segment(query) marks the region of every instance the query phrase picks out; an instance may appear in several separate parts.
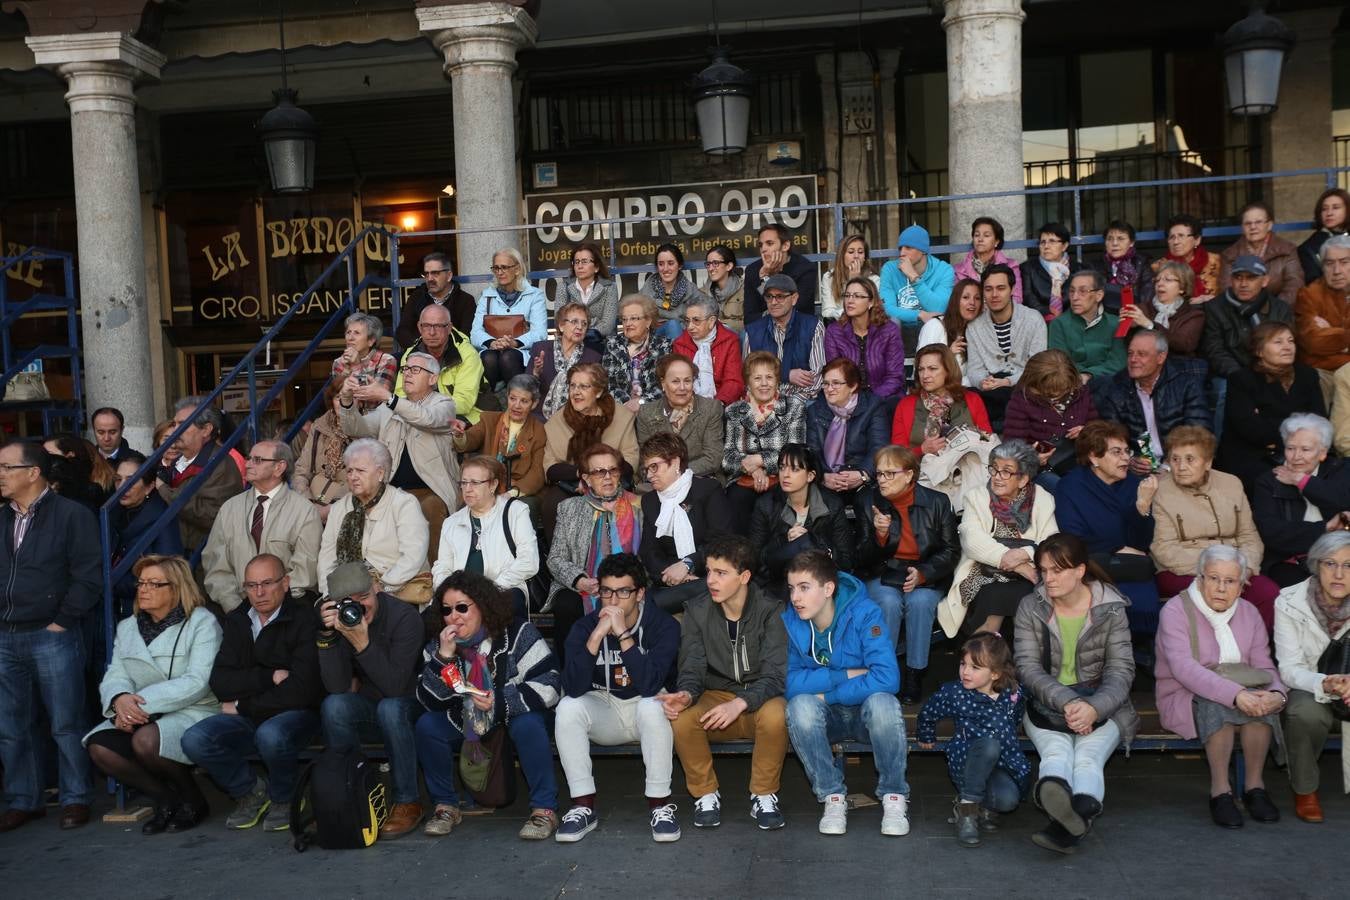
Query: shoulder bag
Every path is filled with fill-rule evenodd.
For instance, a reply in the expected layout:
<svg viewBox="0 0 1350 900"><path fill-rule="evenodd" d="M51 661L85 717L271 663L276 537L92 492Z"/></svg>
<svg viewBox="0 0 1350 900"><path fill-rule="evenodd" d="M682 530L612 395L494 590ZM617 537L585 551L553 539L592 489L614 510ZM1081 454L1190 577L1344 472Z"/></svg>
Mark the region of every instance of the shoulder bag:
<svg viewBox="0 0 1350 900"><path fill-rule="evenodd" d="M1056 710L1043 703L1035 696L1034 692L1028 691L1027 715L1032 724L1039 728L1069 734L1075 733L1068 725L1062 711ZM1044 670L1054 678L1051 668L1050 649L1051 634L1047 623L1042 621L1041 663ZM1080 682L1067 686L1081 698L1086 698L1094 695L1099 686L1098 682ZM1093 732L1104 724L1104 720L1097 720L1092 726Z"/></svg>
<svg viewBox="0 0 1350 900"><path fill-rule="evenodd" d="M1206 667L1221 677L1238 684L1245 689L1257 689L1269 687L1273 680L1271 674L1267 671L1245 663L1218 663ZM1176 600L1183 603L1188 623L1188 632L1192 656L1198 663L1200 659L1196 615L1193 604L1188 591L1182 593Z"/></svg>

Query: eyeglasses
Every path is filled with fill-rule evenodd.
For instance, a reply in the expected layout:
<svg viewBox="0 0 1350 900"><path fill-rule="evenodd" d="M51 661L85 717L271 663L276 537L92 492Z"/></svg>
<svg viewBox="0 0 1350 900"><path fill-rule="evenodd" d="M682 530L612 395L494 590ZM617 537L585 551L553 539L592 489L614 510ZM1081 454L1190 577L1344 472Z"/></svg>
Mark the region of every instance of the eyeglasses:
<svg viewBox="0 0 1350 900"><path fill-rule="evenodd" d="M888 481L899 477L903 474L906 474L908 470L879 470L876 471L876 477L878 481Z"/></svg>
<svg viewBox="0 0 1350 900"><path fill-rule="evenodd" d="M1319 562L1320 569L1328 573L1334 572L1350 574L1350 560L1341 563L1331 559L1324 559Z"/></svg>
<svg viewBox="0 0 1350 900"><path fill-rule="evenodd" d="M573 265L595 265L598 263L594 259L587 257L574 257L573 261Z"/></svg>
<svg viewBox="0 0 1350 900"><path fill-rule="evenodd" d="M831 380L822 380L822 386L828 388L837 388L848 387L848 382L841 380Z"/></svg>
<svg viewBox="0 0 1350 900"><path fill-rule="evenodd" d="M137 589L149 588L162 589L170 586L171 582L165 581L135 580L134 584Z"/></svg>
<svg viewBox="0 0 1350 900"><path fill-rule="evenodd" d="M576 317L573 317L563 320L562 324L573 326L586 326L590 323L588 319Z"/></svg>
<svg viewBox="0 0 1350 900"><path fill-rule="evenodd" d="M767 293L762 296L767 301L773 302L782 301L790 299L796 295L795 293L789 294L776 292L772 293Z"/></svg>
<svg viewBox="0 0 1350 900"><path fill-rule="evenodd" d="M622 316L619 321L623 324L632 324L644 321L647 321L647 316L643 315L638 315L634 316Z"/></svg>
<svg viewBox="0 0 1350 900"><path fill-rule="evenodd" d="M451 605L442 605L441 609L443 615L449 615L453 613L464 615L468 613L473 608L472 604L465 602L461 602Z"/></svg>
<svg viewBox="0 0 1350 900"><path fill-rule="evenodd" d="M448 269L440 269L438 270L427 270L422 273L424 278L429 279L437 276L450 274L452 270Z"/></svg>
<svg viewBox="0 0 1350 900"><path fill-rule="evenodd" d="M708 321L713 317L710 316L685 316L682 321L687 325L700 325Z"/></svg>
<svg viewBox="0 0 1350 900"><path fill-rule="evenodd" d="M669 461L658 459L644 466L642 470L648 477L653 473L671 465Z"/></svg>
<svg viewBox="0 0 1350 900"><path fill-rule="evenodd" d="M410 374L414 375L427 374L431 374L430 370L417 365L405 365L400 368L400 371L405 375Z"/></svg>
<svg viewBox="0 0 1350 900"><path fill-rule="evenodd" d="M1017 470L1009 469L1004 469L989 465L988 469L990 477L994 479L1012 479L1017 477L1021 474Z"/></svg>
<svg viewBox="0 0 1350 900"><path fill-rule="evenodd" d="M496 479L488 479L478 480L461 478L458 483L461 488L471 486L476 487L484 485Z"/></svg>
<svg viewBox="0 0 1350 900"><path fill-rule="evenodd" d="M859 300L870 300L871 296L864 292L847 292L842 295L844 299Z"/></svg>
<svg viewBox="0 0 1350 900"><path fill-rule="evenodd" d="M1207 574L1202 576L1205 582L1215 587L1220 587L1225 589L1229 589L1239 585L1241 583L1240 579L1230 577L1209 575Z"/></svg>
<svg viewBox="0 0 1350 900"><path fill-rule="evenodd" d="M569 392L582 392L591 390L595 388L595 385L590 383L573 383L568 385Z"/></svg>
<svg viewBox="0 0 1350 900"><path fill-rule="evenodd" d="M623 587L617 588L601 587L598 591L598 596L602 599L607 599L613 597L617 597L622 600L628 599L635 595L639 589L634 587Z"/></svg>
<svg viewBox="0 0 1350 900"><path fill-rule="evenodd" d="M588 475L598 478L610 478L617 477L620 473L621 469L616 467L605 467L601 468L593 468L588 471Z"/></svg>
<svg viewBox="0 0 1350 900"><path fill-rule="evenodd" d="M503 272L510 271L517 267L514 262L507 265L493 265L489 267L492 272Z"/></svg>
<svg viewBox="0 0 1350 900"><path fill-rule="evenodd" d="M731 262L714 258L710 258L705 261L705 267L722 266L731 265Z"/></svg>
<svg viewBox="0 0 1350 900"><path fill-rule="evenodd" d="M1108 455L1123 458L1127 458L1132 455L1131 451L1125 447L1108 447L1105 451L1104 455Z"/></svg>
<svg viewBox="0 0 1350 900"><path fill-rule="evenodd" d="M37 464L0 464L0 470L14 470L30 468L37 468Z"/></svg>
<svg viewBox="0 0 1350 900"><path fill-rule="evenodd" d="M280 458L272 458L262 457L255 455L251 455L247 457L247 462L255 464L259 464L269 462L280 462Z"/></svg>
<svg viewBox="0 0 1350 900"><path fill-rule="evenodd" d="M1187 233L1177 233L1175 234L1169 234L1166 239L1168 243L1173 242L1180 241L1194 238L1194 235Z"/></svg>
<svg viewBox="0 0 1350 900"><path fill-rule="evenodd" d="M244 582L243 587L246 592L257 592L265 589L269 589L283 581L285 576L260 581Z"/></svg>
<svg viewBox="0 0 1350 900"><path fill-rule="evenodd" d="M1043 237L1039 239L1038 243L1042 246L1054 244L1063 244L1067 242L1057 237Z"/></svg>
<svg viewBox="0 0 1350 900"><path fill-rule="evenodd" d="M422 322L418 324L419 329L437 330L447 330L451 327L449 323L438 323Z"/></svg>

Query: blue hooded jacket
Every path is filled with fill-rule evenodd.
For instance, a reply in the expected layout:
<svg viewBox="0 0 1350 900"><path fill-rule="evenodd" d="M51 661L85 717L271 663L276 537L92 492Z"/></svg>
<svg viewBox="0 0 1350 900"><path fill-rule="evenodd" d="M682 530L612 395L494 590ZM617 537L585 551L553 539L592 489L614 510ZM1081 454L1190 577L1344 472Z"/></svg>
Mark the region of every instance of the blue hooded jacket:
<svg viewBox="0 0 1350 900"><path fill-rule="evenodd" d="M800 619L790 604L782 613L788 636L788 666L785 695L789 700L799 694L823 694L827 703L848 706L859 706L871 695L877 693L895 694L901 686L895 652L879 607L868 595L863 583L849 573L840 572L835 594L835 616L830 631L816 638L818 643L828 642L830 657L829 665L820 665L812 651L813 627L811 621ZM866 674L850 679L847 674L849 668L866 668Z"/></svg>
<svg viewBox="0 0 1350 900"><path fill-rule="evenodd" d="M880 277L880 293L887 315L903 324L915 324L919 322L919 311L942 314L946 310L955 282L955 272L950 264L929 254L927 258L927 266L917 282L911 286L899 268L898 261L892 260L883 265Z"/></svg>

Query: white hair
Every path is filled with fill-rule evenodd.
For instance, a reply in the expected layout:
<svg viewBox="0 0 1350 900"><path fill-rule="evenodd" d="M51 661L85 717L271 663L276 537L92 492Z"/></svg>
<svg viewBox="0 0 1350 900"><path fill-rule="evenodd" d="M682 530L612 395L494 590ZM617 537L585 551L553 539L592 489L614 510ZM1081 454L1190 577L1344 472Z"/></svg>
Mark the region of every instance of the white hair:
<svg viewBox="0 0 1350 900"><path fill-rule="evenodd" d="M1222 544L1213 544L1202 551L1197 561L1196 572L1197 577L1203 576L1206 567L1212 563L1220 562L1237 564L1241 572L1241 578L1244 582L1251 571L1246 554L1239 548Z"/></svg>
<svg viewBox="0 0 1350 900"><path fill-rule="evenodd" d="M415 360L420 360L422 367L428 369L432 376L439 376L441 369L440 363L432 354L422 351L416 351L408 355L404 360L405 364L411 363Z"/></svg>
<svg viewBox="0 0 1350 900"><path fill-rule="evenodd" d="M1350 250L1350 234L1337 234L1329 237L1323 244L1317 253L1319 265L1325 265L1327 255L1330 250Z"/></svg>
<svg viewBox="0 0 1350 900"><path fill-rule="evenodd" d="M1294 413L1282 421L1279 428L1282 442L1288 442L1297 432L1305 430L1312 432L1318 440L1322 450L1330 450L1334 437L1334 430L1329 420L1324 417L1311 413Z"/></svg>
<svg viewBox="0 0 1350 900"><path fill-rule="evenodd" d="M386 445L375 438L359 438L351 443L343 453L342 457L344 465L350 466L353 459L359 456L364 457L388 473L392 471L392 456Z"/></svg>

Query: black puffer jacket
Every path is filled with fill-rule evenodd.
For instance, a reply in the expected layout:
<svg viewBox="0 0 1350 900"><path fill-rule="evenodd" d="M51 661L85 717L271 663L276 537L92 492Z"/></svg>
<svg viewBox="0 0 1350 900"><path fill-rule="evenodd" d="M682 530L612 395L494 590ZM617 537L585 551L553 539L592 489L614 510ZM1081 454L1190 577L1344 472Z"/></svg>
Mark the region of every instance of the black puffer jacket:
<svg viewBox="0 0 1350 900"><path fill-rule="evenodd" d="M1203 363L1197 360L1170 357L1165 363L1151 395L1155 420L1159 432L1163 437L1178 425L1198 425L1212 430L1213 422L1205 386ZM1148 433L1146 421L1135 383L1124 370L1115 374L1095 400L1100 418L1124 424L1134 440Z"/></svg>
<svg viewBox="0 0 1350 900"><path fill-rule="evenodd" d="M955 515L948 496L916 484L914 499L910 508L909 519L919 549L920 559L914 567L922 574L925 585L942 590L951 578L960 557L960 546ZM897 511L893 505L875 486L870 485L860 491L854 508L858 537L855 575L864 580L879 577L888 569L893 569L902 576L907 565L894 557L900 538L901 528ZM873 507L890 517L891 521L884 545L878 544L873 523Z"/></svg>
<svg viewBox="0 0 1350 900"><path fill-rule="evenodd" d="M1233 301L1230 289L1204 305L1206 319L1201 341L1201 355L1209 362L1209 371L1212 376L1229 378L1239 371L1251 367L1252 360L1248 347L1249 338L1254 327L1253 318L1259 319L1259 323L1272 322L1283 322L1293 326L1294 316L1291 308L1285 301L1263 290L1249 303L1239 305Z"/></svg>
<svg viewBox="0 0 1350 900"><path fill-rule="evenodd" d="M222 642L210 675L210 690L222 701L237 701L239 713L258 724L279 713L291 710L316 709L325 693L320 679L316 638L318 615L312 607L288 596L255 640L252 634L248 603L242 604L224 616ZM290 673L279 685L273 682L274 672L279 669Z"/></svg>
<svg viewBox="0 0 1350 900"><path fill-rule="evenodd" d="M761 553L762 569L757 573L760 584L780 595L784 593L787 566L797 554L815 549L828 551L839 569L851 572L854 566L854 535L844 503L836 494L812 484L809 489L806 527L807 533L792 541L787 540L787 533L795 523L795 514L787 511L787 495L781 490L775 488L757 497L751 518L749 534L751 545Z"/></svg>

